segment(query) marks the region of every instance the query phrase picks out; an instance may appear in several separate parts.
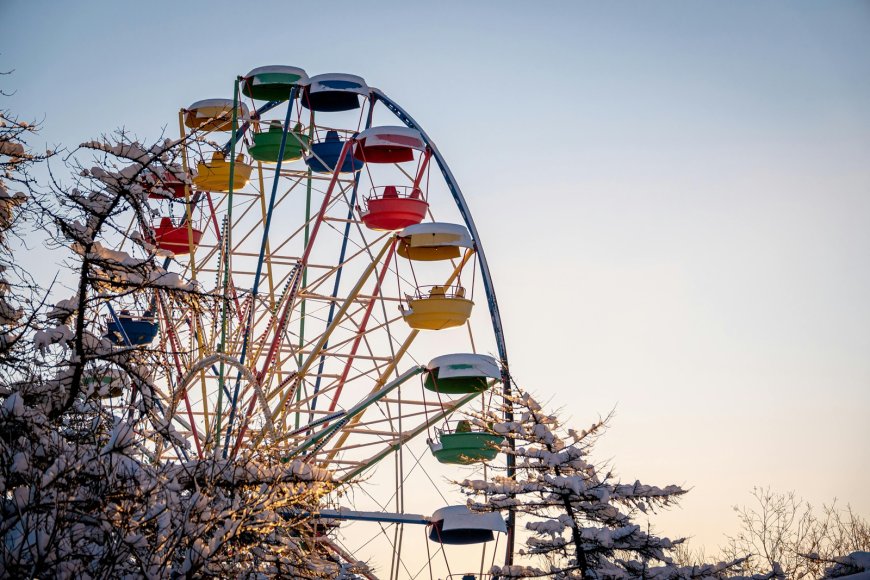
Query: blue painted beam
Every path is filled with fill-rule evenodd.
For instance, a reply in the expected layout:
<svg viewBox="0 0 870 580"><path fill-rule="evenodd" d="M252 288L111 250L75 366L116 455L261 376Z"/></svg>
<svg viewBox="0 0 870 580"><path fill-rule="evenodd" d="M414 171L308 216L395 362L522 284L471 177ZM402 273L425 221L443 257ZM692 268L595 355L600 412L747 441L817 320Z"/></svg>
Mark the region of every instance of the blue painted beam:
<svg viewBox="0 0 870 580"><path fill-rule="evenodd" d="M255 304L257 299L265 254L277 194L280 172L282 165L291 118L297 93L297 88L295 84L291 89L288 101L281 140L273 180L271 193L267 211L252 291L250 312L246 325L242 343L242 348L239 358L240 364L245 364L249 335L252 330L255 311ZM242 373L239 369L237 376L231 400L231 406L223 450L224 457L226 457L235 419ZM277 101L271 101L266 104L277 103Z"/></svg>
<svg viewBox="0 0 870 580"><path fill-rule="evenodd" d="M343 268L347 250L348 241L354 209L356 202L361 171L355 173L354 178L354 183L345 225L343 239L338 262L339 266L336 273L336 277L331 297L336 298L339 291ZM314 396L311 405L312 410L317 409L318 394L321 386L321 379L325 364L325 355L321 355L318 365L317 376L313 390ZM326 325L328 327L332 323L336 307L336 303L333 299L330 304ZM370 99L365 129L370 128L372 122L374 101ZM324 352L329 347L328 341L323 348ZM340 166L336 164L336 172Z"/></svg>

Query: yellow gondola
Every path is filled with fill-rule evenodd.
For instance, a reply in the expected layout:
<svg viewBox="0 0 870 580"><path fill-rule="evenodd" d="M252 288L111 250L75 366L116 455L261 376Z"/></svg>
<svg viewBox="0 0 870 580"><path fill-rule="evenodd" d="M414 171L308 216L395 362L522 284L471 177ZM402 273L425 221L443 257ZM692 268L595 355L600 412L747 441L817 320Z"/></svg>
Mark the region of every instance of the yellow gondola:
<svg viewBox="0 0 870 580"><path fill-rule="evenodd" d="M433 222L428 222L409 226L400 231L397 253L404 258L415 261L434 261L458 258L461 254L461 248L472 248L473 242L465 227L457 224Z"/></svg>
<svg viewBox="0 0 870 580"><path fill-rule="evenodd" d="M195 186L202 190L220 192L226 192L230 190L230 175L231 165L222 151L215 151L209 162L200 161L197 165L197 174L193 181ZM242 153L236 157L235 167L233 169L232 189L236 191L244 187L250 178L253 169L252 165L245 162L245 157Z"/></svg>
<svg viewBox="0 0 870 580"><path fill-rule="evenodd" d="M448 288L441 286L433 286L428 296L408 297L408 308L402 310L403 319L412 328L422 330L439 330L463 325L470 317L474 303L464 296L464 288L458 287L452 292L448 292Z"/></svg>

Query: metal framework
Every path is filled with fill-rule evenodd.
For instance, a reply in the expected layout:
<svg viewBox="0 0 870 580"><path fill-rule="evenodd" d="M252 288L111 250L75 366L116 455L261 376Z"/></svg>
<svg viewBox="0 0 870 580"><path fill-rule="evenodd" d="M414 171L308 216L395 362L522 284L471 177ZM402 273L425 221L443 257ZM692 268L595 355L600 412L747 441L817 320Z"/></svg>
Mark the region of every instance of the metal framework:
<svg viewBox="0 0 870 580"><path fill-rule="evenodd" d="M155 349L166 354L158 372L164 385L158 390L167 415L193 443L193 449L156 449L156 455L233 457L266 441L288 458L299 458L332 470L338 482L351 482L478 397L478 393L430 400L410 387L409 380L427 371L413 353L420 329L405 329L401 314L389 314L416 292L418 272L398 258L396 233L367 231L358 217L362 170L344 176L338 169L352 154L356 131L372 127L376 103L380 103L406 126L419 132L428 149L414 176L402 168L401 173L420 186L430 156L435 160L457 210L472 239L473 247L428 280L448 287L458 282L465 266L477 263L501 370L504 394L510 395L511 384L502 319L481 239L459 185L433 141L409 114L380 90L371 89L357 128L348 131L334 172L328 176L284 164L287 143L304 138L291 127L302 120L298 86L293 86L286 101L269 101L257 108L250 119L239 119L241 76L234 83L230 138L220 150L229 157L229 187L225 192L184 190L182 227L187 227L187 257L175 256L179 273L210 288L211 304L196 305L157 291L151 301L163 330ZM269 170L257 161L250 186L238 188L234 185L242 141L263 123L265 114L286 103L280 145L269 184ZM186 148L181 159L186 172L208 135L185 131L183 110L178 121ZM509 513L505 563L513 563L514 513ZM315 123L315 111L309 111L307 139L328 127ZM471 322L457 332L467 332L468 350L477 351ZM411 521L383 512L381 522L404 523ZM201 223L201 241L194 243L194 223ZM514 474L513 456L507 455L507 475ZM394 500L400 508L405 503L400 493ZM117 323L118 317L109 304L109 313ZM514 418L508 406L506 420Z"/></svg>

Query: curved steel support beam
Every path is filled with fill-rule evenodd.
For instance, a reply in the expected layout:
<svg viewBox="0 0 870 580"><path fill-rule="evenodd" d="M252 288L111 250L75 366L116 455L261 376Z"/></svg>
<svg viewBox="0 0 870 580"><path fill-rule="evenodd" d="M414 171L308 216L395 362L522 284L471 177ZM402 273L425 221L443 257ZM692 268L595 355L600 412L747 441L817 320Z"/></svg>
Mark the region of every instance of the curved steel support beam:
<svg viewBox="0 0 870 580"><path fill-rule="evenodd" d="M470 211L456 180L440 152L421 126L401 107L378 89L372 88L372 94L375 99L380 101L407 126L418 131L430 149L441 171L474 242L477 254L500 359L502 367L502 377L503 391L506 396L511 396L511 379L509 369L507 352L502 323L493 283L486 256ZM505 565L512 565L515 540L515 513L512 509L508 513L507 524L508 530L505 557ZM515 473L515 457L510 453L507 457L507 477L513 477ZM513 412L511 406L507 405L504 413L506 421L513 421Z"/></svg>
<svg viewBox="0 0 870 580"><path fill-rule="evenodd" d="M378 89L372 89L373 95L389 109L407 126L418 131L430 149L442 173L467 227L474 241L490 312L500 358L503 366L507 368L508 359L501 317L487 260L478 233L467 204L456 180L440 152L430 138L415 120L403 109Z"/></svg>

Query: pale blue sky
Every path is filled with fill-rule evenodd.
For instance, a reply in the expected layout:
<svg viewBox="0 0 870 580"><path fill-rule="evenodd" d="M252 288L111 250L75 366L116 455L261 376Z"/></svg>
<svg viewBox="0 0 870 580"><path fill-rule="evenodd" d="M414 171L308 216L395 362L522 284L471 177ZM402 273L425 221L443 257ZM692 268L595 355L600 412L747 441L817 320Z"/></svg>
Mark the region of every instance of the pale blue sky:
<svg viewBox="0 0 870 580"><path fill-rule="evenodd" d="M818 503L837 497L870 516L870 421L870 25L870 3L857 1L467 2L397 3L367 2L290 3L280 2L51 2L3 0L0 66L16 73L0 82L18 92L5 102L25 117L45 118L42 140L72 145L122 125L144 138L154 138L165 125L174 136L178 108L203 97L229 96L233 77L263 64L293 64L309 71L358 73L407 108L435 140L465 190L496 279L513 367L518 382L560 407L580 426L616 406L617 415L600 451L625 477L694 487L683 507L657 520L668 535L691 534L712 548L737 524L730 505L746 502L754 484L795 491Z"/></svg>

